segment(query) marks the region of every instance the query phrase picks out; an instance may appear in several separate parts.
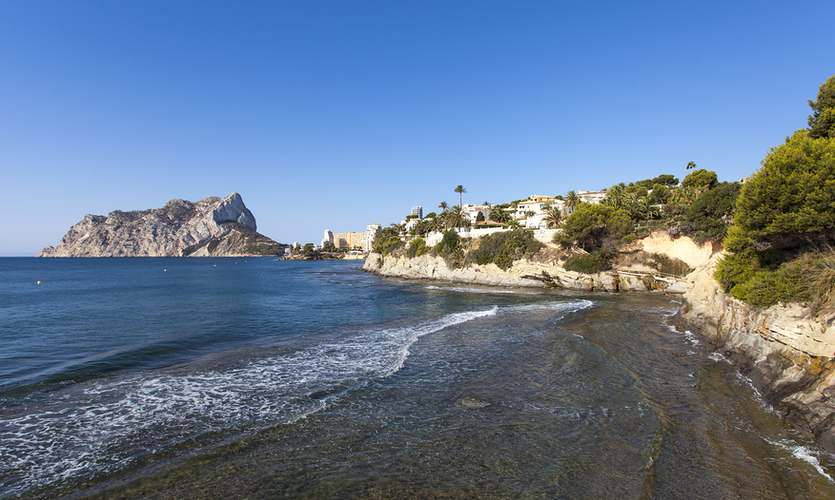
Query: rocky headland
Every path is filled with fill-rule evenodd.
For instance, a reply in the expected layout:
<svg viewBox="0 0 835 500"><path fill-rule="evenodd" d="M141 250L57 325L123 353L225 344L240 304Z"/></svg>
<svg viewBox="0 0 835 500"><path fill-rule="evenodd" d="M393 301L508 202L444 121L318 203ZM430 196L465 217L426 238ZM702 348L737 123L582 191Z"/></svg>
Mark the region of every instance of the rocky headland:
<svg viewBox="0 0 835 500"><path fill-rule="evenodd" d="M671 239L664 233L655 233L627 253L663 254L687 263L694 270L683 277L664 275L627 258L612 270L591 274L566 271L555 258L539 257L517 260L506 271L493 264L450 267L442 257L426 255L410 258L403 256L370 254L362 270L384 276L412 279L433 279L474 284L513 287L548 287L590 292L649 292L675 294L681 297L682 305L676 319L680 326L706 338L750 379L765 400L789 420L814 435L822 446L835 453L835 331L832 327L835 314L815 313L811 307L799 304L779 305L764 309L755 308L726 295L712 276L723 249L718 245L699 245L686 237ZM539 252L547 255L548 247Z"/></svg>
<svg viewBox="0 0 835 500"><path fill-rule="evenodd" d="M210 197L194 202L178 199L171 200L162 208L128 212L114 211L106 216L88 214L79 222L70 228L57 247L48 246L38 253L37 257L171 257L194 256L244 256L283 255L285 246L257 233L256 219L246 207L239 193L232 193L224 198Z"/></svg>

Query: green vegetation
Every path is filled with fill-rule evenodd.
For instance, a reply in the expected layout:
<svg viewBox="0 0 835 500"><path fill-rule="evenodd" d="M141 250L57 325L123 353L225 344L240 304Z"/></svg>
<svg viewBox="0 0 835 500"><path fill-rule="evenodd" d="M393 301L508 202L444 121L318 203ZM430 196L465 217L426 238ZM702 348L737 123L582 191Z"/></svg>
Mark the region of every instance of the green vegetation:
<svg viewBox="0 0 835 500"><path fill-rule="evenodd" d="M471 261L481 265L492 263L503 269L509 268L514 260L518 260L526 254L536 253L543 245L533 237L533 231L526 229L515 229L510 231L495 233L478 238L475 249L470 252L469 257Z"/></svg>
<svg viewBox="0 0 835 500"><path fill-rule="evenodd" d="M692 172L686 176L682 182L682 187L686 188L691 187L699 189L709 189L715 186L718 180L717 173L703 169L699 169Z"/></svg>
<svg viewBox="0 0 835 500"><path fill-rule="evenodd" d="M825 121L835 107L835 81L833 76L822 85L816 102L809 101L814 112L809 121L812 130L798 130L782 144L770 150L759 169L743 186L737 200L734 222L724 241L728 253L719 263L714 276L722 287L734 297L757 306L764 306L795 301L818 301L819 306L832 306L832 290L835 285L832 250L822 255L820 248L830 248L835 241L835 139L825 131Z"/></svg>
<svg viewBox="0 0 835 500"><path fill-rule="evenodd" d="M412 239L407 250L407 255L410 259L424 254L430 251L431 249L425 242L422 237L417 237Z"/></svg>
<svg viewBox="0 0 835 500"><path fill-rule="evenodd" d="M372 245L372 251L385 256L404 246L404 242L400 238L399 230L394 227L387 227L389 228L384 228L376 235Z"/></svg>
<svg viewBox="0 0 835 500"><path fill-rule="evenodd" d="M724 182L709 190L705 191L698 196L686 210L684 216L684 221L681 225L681 232L699 243L711 241L721 241L725 236L729 222L733 217L737 200L740 190L740 183L735 183Z"/></svg>
<svg viewBox="0 0 835 500"><path fill-rule="evenodd" d="M835 76L831 76L820 88L816 101L808 101L810 107L812 108L813 112L808 118L809 132L810 137L815 138L835 138Z"/></svg>
<svg viewBox="0 0 835 500"><path fill-rule="evenodd" d="M459 263L463 262L463 254L461 246L461 238L455 230L451 229L444 231L442 239L435 247L434 251L444 259L450 267L456 267Z"/></svg>
<svg viewBox="0 0 835 500"><path fill-rule="evenodd" d="M611 269L611 265L612 253L605 249L597 249L590 253L570 257L564 262L563 267L567 270L590 274Z"/></svg>
<svg viewBox="0 0 835 500"><path fill-rule="evenodd" d="M570 216L563 225L562 242L573 241L585 248L597 248L614 240L618 240L633 230L633 223L627 212L621 209L601 204L580 204L574 213Z"/></svg>

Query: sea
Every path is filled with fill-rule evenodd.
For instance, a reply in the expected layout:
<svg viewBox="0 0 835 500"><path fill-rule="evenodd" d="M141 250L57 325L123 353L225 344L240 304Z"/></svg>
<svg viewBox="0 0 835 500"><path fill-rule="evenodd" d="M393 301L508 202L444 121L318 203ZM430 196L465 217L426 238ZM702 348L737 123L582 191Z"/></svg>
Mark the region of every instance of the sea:
<svg viewBox="0 0 835 500"><path fill-rule="evenodd" d="M672 324L680 303L675 296L568 292L533 288L506 288L384 278L359 271L357 261L296 262L264 258L133 258L69 259L0 258L0 498L214 499L218 498L383 499L835 499L835 457L818 447L808 433L783 421L763 400L748 380L703 338Z"/></svg>

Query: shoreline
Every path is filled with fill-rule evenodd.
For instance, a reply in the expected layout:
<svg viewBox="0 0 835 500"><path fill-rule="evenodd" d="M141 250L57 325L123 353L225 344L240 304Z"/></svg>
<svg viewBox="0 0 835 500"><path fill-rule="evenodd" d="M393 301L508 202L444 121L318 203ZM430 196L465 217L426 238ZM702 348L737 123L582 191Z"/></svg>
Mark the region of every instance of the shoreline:
<svg viewBox="0 0 835 500"><path fill-rule="evenodd" d="M626 292L667 293L681 297L682 304L674 318L676 325L699 335L724 354L750 380L765 402L771 406L785 419L812 435L821 447L835 454L835 328L831 328L835 315L815 315L810 307L797 304L779 305L764 309L756 309L726 295L712 276L721 251L711 248L703 253L709 255L684 278L658 277L649 272L614 270L588 275L564 270L560 266L539 264L523 260L516 262L506 271L493 264L450 269L441 257L423 256L412 258L370 254L361 270L382 276L409 279L424 279L493 286L536 288L546 287L587 292ZM677 254L674 241L665 249Z"/></svg>

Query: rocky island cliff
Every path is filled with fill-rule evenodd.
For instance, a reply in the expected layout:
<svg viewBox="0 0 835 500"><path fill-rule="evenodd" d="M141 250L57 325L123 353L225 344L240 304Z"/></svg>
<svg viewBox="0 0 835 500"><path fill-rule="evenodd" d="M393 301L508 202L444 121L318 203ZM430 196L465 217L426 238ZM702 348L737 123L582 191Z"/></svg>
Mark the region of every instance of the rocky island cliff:
<svg viewBox="0 0 835 500"><path fill-rule="evenodd" d="M545 259L521 259L504 271L494 264L449 267L442 257L426 255L410 258L403 256L370 254L362 270L384 276L412 279L432 279L495 286L534 286L593 292L618 292L635 291L680 294L682 305L676 319L678 325L706 338L750 379L763 398L787 419L810 433L830 452L835 452L835 330L835 315L815 313L810 306L795 303L764 308L756 308L726 295L713 277L717 261L722 254L720 247L709 244L699 245L686 237L671 239L662 233L643 239L640 251L664 254L683 261L695 269L682 278L663 276L639 265L591 274L566 271L555 261L549 262Z"/></svg>
<svg viewBox="0 0 835 500"><path fill-rule="evenodd" d="M150 257L282 255L287 245L280 244L258 233L255 218L238 193L232 193L224 198L210 197L194 202L179 199L169 200L163 208L128 212L114 211L106 216L88 214L79 222L70 228L57 247L48 246L38 253L37 257Z"/></svg>

